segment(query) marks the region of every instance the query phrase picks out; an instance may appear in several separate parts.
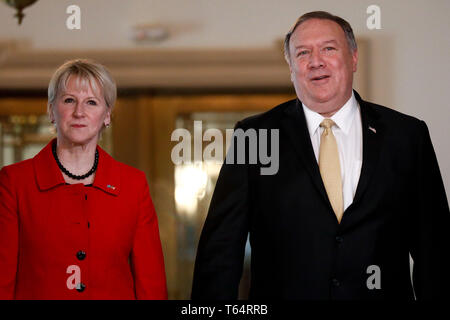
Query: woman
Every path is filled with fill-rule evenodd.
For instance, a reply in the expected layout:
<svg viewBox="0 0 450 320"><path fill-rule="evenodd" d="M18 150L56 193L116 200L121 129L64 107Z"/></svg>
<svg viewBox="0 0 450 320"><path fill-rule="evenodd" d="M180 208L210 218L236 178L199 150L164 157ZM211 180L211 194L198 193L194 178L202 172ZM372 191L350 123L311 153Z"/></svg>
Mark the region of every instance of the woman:
<svg viewBox="0 0 450 320"><path fill-rule="evenodd" d="M56 128L57 138L53 140L33 158L3 168L0 172L0 299L167 299L167 292L163 258L156 215L145 176L143 172L116 161L97 145L102 130L110 125L112 109L116 99L116 85L108 71L101 65L88 60L73 60L65 63L54 74L48 87L48 111L50 119Z"/></svg>

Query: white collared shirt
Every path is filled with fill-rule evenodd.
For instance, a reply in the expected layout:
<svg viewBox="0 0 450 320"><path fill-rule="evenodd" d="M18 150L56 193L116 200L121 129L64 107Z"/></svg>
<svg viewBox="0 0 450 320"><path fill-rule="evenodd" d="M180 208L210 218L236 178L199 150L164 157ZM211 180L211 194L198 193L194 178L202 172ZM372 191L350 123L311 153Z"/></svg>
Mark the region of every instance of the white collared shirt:
<svg viewBox="0 0 450 320"><path fill-rule="evenodd" d="M359 105L352 91L352 97L330 118L337 124L331 128L334 135L338 146L341 170L343 196L344 211L348 208L353 201L360 175L362 163L362 124ZM306 106L302 104L312 144L316 159L318 162L321 135L324 129L320 127L320 124L325 118L318 113L311 110Z"/></svg>

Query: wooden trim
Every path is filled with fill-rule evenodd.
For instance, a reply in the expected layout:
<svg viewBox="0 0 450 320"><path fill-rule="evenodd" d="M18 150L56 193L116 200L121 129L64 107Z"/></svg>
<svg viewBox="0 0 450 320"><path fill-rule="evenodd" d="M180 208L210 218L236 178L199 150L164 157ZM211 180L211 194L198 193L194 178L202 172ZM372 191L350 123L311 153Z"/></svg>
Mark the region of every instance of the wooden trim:
<svg viewBox="0 0 450 320"><path fill-rule="evenodd" d="M176 113L209 112L228 112L257 111L261 111L270 109L282 102L295 98L295 95L283 94L271 94L267 95L261 94L225 95L212 95L199 95L185 96L181 95L173 96L156 96L153 98L153 102L156 107L160 109L165 109L169 107Z"/></svg>
<svg viewBox="0 0 450 320"><path fill-rule="evenodd" d="M77 58L88 58L93 59L107 66L112 73L120 89L139 89L143 88L162 89L198 89L207 90L220 88L245 90L251 88L292 90L292 84L290 80L289 69L285 61L280 47L253 49L209 49L203 50L147 49L97 50L57 50L40 50L32 49L25 43L4 42L0 44L0 90L47 89L49 80L57 67L67 60ZM369 80L369 44L367 39L358 39L358 48L359 56L358 71L355 75L354 86L365 98L370 99Z"/></svg>
<svg viewBox="0 0 450 320"><path fill-rule="evenodd" d="M47 98L0 98L0 116L15 115L45 114L47 111Z"/></svg>
<svg viewBox="0 0 450 320"><path fill-rule="evenodd" d="M8 50L2 50L3 57L0 61L0 89L40 89L47 88L49 80L55 69L65 61L74 58L88 58L96 60L105 65L110 69L120 88L229 88L263 87L291 88L289 69L283 57L281 50L274 48L255 49L199 50L153 50L149 49L135 50L120 50L60 51L38 50L10 49L14 47L9 45Z"/></svg>

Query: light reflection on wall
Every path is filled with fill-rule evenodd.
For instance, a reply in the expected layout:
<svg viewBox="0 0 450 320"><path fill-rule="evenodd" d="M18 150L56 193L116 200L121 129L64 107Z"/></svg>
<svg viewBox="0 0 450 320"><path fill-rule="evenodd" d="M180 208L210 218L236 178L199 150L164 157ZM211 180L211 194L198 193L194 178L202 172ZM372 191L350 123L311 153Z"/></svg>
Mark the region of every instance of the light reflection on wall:
<svg viewBox="0 0 450 320"><path fill-rule="evenodd" d="M194 164L185 164L176 166L175 171L175 178L176 184L175 193L176 207L178 212L187 216L190 217L196 213L197 209L197 202L204 198L207 181L207 175L203 167L202 163L196 163Z"/></svg>
<svg viewBox="0 0 450 320"><path fill-rule="evenodd" d="M206 192L213 188L211 180L216 179L220 170L221 164L218 164L213 161L204 161L202 162L188 163L175 166L175 199L177 212L187 218L193 219L198 211L198 202L202 200L205 196Z"/></svg>
<svg viewBox="0 0 450 320"><path fill-rule="evenodd" d="M174 174L175 190L174 194L176 210L177 224L177 288L178 292L177 299L189 299L191 293L195 259L200 235L209 209L210 203L223 161L216 161L216 159L208 159L208 152L203 157L203 161L193 161L174 166ZM233 129L237 121L260 112L253 111L223 112L201 112L184 113L177 116L176 127L188 130L192 138L196 133L202 138L206 130L213 129L220 130L224 141L222 154L224 157L228 148L227 143L232 139L226 139L228 129ZM241 284L243 294L239 296L245 300L248 291L249 277L249 265L250 253L247 249L243 274ZM200 147L203 153L212 140L203 139L203 143ZM202 121L201 133L196 131L195 121ZM191 140L192 151L196 147Z"/></svg>

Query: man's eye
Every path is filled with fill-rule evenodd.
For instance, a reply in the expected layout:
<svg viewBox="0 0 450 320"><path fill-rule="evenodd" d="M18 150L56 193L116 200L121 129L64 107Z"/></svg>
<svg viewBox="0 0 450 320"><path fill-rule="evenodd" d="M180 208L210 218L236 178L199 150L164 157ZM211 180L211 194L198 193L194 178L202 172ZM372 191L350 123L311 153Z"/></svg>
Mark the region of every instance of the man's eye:
<svg viewBox="0 0 450 320"><path fill-rule="evenodd" d="M327 51L331 51L336 49L333 47L326 47L325 50Z"/></svg>
<svg viewBox="0 0 450 320"><path fill-rule="evenodd" d="M64 103L73 103L74 101L74 99L72 98L66 98L64 101Z"/></svg>
<svg viewBox="0 0 450 320"><path fill-rule="evenodd" d="M301 50L303 51L299 51L297 55L298 56L302 56L308 54L308 51L306 50Z"/></svg>

